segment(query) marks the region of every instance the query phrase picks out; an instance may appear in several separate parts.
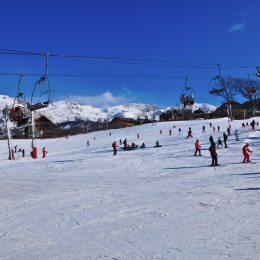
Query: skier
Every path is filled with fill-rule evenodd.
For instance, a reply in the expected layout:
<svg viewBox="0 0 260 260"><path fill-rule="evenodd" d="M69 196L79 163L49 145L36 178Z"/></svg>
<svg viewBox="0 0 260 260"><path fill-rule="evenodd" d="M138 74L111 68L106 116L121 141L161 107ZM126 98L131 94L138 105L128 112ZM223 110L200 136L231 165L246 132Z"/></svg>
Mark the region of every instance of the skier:
<svg viewBox="0 0 260 260"><path fill-rule="evenodd" d="M14 151L12 147L11 152L11 159L14 160L15 160Z"/></svg>
<svg viewBox="0 0 260 260"><path fill-rule="evenodd" d="M197 152L199 152L199 156L203 156L201 154L201 146L199 140L197 139L195 143L195 151L194 156L198 155L197 154Z"/></svg>
<svg viewBox="0 0 260 260"><path fill-rule="evenodd" d="M255 129L255 125L256 123L254 119L250 124L252 128L252 131L256 130Z"/></svg>
<svg viewBox="0 0 260 260"><path fill-rule="evenodd" d="M179 136L181 133L181 128L179 128L178 130L179 132Z"/></svg>
<svg viewBox="0 0 260 260"><path fill-rule="evenodd" d="M220 138L220 136L218 140L217 148L221 145L223 148L222 142Z"/></svg>
<svg viewBox="0 0 260 260"><path fill-rule="evenodd" d="M209 148L209 149L211 156L212 160L212 164L209 166L217 166L219 165L218 162L216 148L216 146L214 142L213 142Z"/></svg>
<svg viewBox="0 0 260 260"><path fill-rule="evenodd" d="M204 124L202 128L202 133L206 133Z"/></svg>
<svg viewBox="0 0 260 260"><path fill-rule="evenodd" d="M220 126L218 124L218 133L220 130Z"/></svg>
<svg viewBox="0 0 260 260"><path fill-rule="evenodd" d="M162 134L162 130L160 130L160 134Z"/></svg>
<svg viewBox="0 0 260 260"><path fill-rule="evenodd" d="M191 127L190 129L189 127L188 136L187 134L187 139L190 138L194 137L192 135Z"/></svg>
<svg viewBox="0 0 260 260"><path fill-rule="evenodd" d="M227 146L227 142L226 144L228 137L224 131L223 136L224 144L225 146L223 147L228 148Z"/></svg>
<svg viewBox="0 0 260 260"><path fill-rule="evenodd" d="M171 136L172 132L171 128L170 130L169 128L169 136Z"/></svg>
<svg viewBox="0 0 260 260"><path fill-rule="evenodd" d="M89 141L87 141L87 145L89 148Z"/></svg>
<svg viewBox="0 0 260 260"><path fill-rule="evenodd" d="M209 138L210 144L214 143L213 136L211 134Z"/></svg>
<svg viewBox="0 0 260 260"><path fill-rule="evenodd" d="M210 123L210 127L212 127L212 123Z"/></svg>
<svg viewBox="0 0 260 260"><path fill-rule="evenodd" d="M14 153L17 153L17 149L18 145L15 145L14 148Z"/></svg>
<svg viewBox="0 0 260 260"><path fill-rule="evenodd" d="M215 126L213 126L213 132L215 132Z"/></svg>
<svg viewBox="0 0 260 260"><path fill-rule="evenodd" d="M242 149L242 150L244 157L243 163L247 162L251 162L250 159L250 153L251 153L253 152L249 149L249 145L247 142Z"/></svg>
<svg viewBox="0 0 260 260"><path fill-rule="evenodd" d="M137 133L137 139L139 139L140 135L139 137L139 133Z"/></svg>
<svg viewBox="0 0 260 260"><path fill-rule="evenodd" d="M116 155L117 153L117 145L115 140L112 144L113 149L114 153L113 155Z"/></svg>
<svg viewBox="0 0 260 260"><path fill-rule="evenodd" d="M236 141L239 141L239 135L238 130L235 130L234 134L236 138Z"/></svg>
<svg viewBox="0 0 260 260"><path fill-rule="evenodd" d="M24 159L25 155L25 151L23 147L22 152L22 156Z"/></svg>
<svg viewBox="0 0 260 260"><path fill-rule="evenodd" d="M245 128L245 123L243 122L242 124L242 128Z"/></svg>
<svg viewBox="0 0 260 260"><path fill-rule="evenodd" d="M125 151L127 148L127 139L125 138L123 142L124 148Z"/></svg>
<svg viewBox="0 0 260 260"><path fill-rule="evenodd" d="M46 158L46 156L47 152L45 147L43 147L42 152L42 158Z"/></svg>
<svg viewBox="0 0 260 260"><path fill-rule="evenodd" d="M231 129L228 125L227 130L228 135L230 135L230 131Z"/></svg>
<svg viewBox="0 0 260 260"><path fill-rule="evenodd" d="M247 121L246 123L246 127L249 127L249 125Z"/></svg>
<svg viewBox="0 0 260 260"><path fill-rule="evenodd" d="M119 142L121 146L122 144L122 140L120 138Z"/></svg>

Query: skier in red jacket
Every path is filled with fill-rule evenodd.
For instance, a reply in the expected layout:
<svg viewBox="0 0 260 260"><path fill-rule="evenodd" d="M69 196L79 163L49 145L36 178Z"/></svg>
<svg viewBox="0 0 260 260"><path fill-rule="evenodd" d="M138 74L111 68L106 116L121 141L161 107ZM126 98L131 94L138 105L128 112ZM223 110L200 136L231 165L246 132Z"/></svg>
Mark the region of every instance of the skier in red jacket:
<svg viewBox="0 0 260 260"><path fill-rule="evenodd" d="M203 156L201 154L201 146L199 140L197 139L195 143L195 150L196 148L194 155L195 157L197 154L197 152L199 152L199 156Z"/></svg>
<svg viewBox="0 0 260 260"><path fill-rule="evenodd" d="M251 153L253 152L249 149L249 145L247 142L242 149L242 150L244 157L243 163L247 162L251 162L250 159L250 153Z"/></svg>
<svg viewBox="0 0 260 260"><path fill-rule="evenodd" d="M116 141L112 143L113 151L114 149L114 154L112 155L116 155L117 153L117 146Z"/></svg>

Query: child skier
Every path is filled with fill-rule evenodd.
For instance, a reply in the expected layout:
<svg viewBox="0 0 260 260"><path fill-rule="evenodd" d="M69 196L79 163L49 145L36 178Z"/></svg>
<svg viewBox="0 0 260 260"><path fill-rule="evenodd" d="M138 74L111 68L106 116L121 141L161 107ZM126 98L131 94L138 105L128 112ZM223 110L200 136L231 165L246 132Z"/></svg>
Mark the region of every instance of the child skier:
<svg viewBox="0 0 260 260"><path fill-rule="evenodd" d="M247 162L251 162L250 159L250 153L254 152L249 149L249 145L247 142L242 149L242 150L244 157L243 163Z"/></svg>
<svg viewBox="0 0 260 260"><path fill-rule="evenodd" d="M220 138L220 136L218 140L217 148L221 145L223 148L222 141Z"/></svg>
<svg viewBox="0 0 260 260"><path fill-rule="evenodd" d="M197 154L197 152L199 152L199 156L203 156L201 154L201 146L199 140L197 139L195 143L195 151L194 156L198 155Z"/></svg>

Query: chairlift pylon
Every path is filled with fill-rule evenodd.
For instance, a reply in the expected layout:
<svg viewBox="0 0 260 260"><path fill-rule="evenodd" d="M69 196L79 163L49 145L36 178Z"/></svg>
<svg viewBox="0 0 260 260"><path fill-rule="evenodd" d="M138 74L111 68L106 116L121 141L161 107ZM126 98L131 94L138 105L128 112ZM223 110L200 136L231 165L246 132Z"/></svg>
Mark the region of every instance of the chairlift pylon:
<svg viewBox="0 0 260 260"><path fill-rule="evenodd" d="M221 87L220 81L221 73L220 68L220 64L217 64L218 68L218 75L211 79L209 85L209 94L214 94L212 95L216 94L221 93L225 91L225 89L222 85Z"/></svg>

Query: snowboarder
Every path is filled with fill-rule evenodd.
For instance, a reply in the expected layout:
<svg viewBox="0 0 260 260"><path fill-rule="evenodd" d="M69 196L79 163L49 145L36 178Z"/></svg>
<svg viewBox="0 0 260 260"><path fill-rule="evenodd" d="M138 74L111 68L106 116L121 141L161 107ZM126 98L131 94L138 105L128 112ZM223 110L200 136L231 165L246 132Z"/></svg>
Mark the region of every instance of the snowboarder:
<svg viewBox="0 0 260 260"><path fill-rule="evenodd" d="M47 152L45 147L43 147L42 152L42 158L46 158L46 156Z"/></svg>
<svg viewBox="0 0 260 260"><path fill-rule="evenodd" d="M223 148L222 141L219 136L217 147L218 148L219 148L220 144Z"/></svg>
<svg viewBox="0 0 260 260"><path fill-rule="evenodd" d="M249 149L249 145L247 142L242 149L242 150L244 157L243 163L247 162L251 162L250 159L250 153L251 153L253 152Z"/></svg>
<svg viewBox="0 0 260 260"><path fill-rule="evenodd" d="M224 148L228 148L227 145L227 141L228 137L225 132L223 134L224 146L225 144Z"/></svg>
<svg viewBox="0 0 260 260"><path fill-rule="evenodd" d="M141 148L145 148L145 143L141 143L143 144L139 147Z"/></svg>
<svg viewBox="0 0 260 260"><path fill-rule="evenodd" d="M197 154L197 152L199 152L199 156L203 156L201 154L201 146L199 140L197 139L195 143L195 151L194 156L198 155Z"/></svg>
<svg viewBox="0 0 260 260"><path fill-rule="evenodd" d="M115 140L112 144L113 149L114 153L113 155L116 155L117 153L117 145Z"/></svg>
<svg viewBox="0 0 260 260"><path fill-rule="evenodd" d="M157 139L156 144L154 147L162 147L159 142Z"/></svg>
<svg viewBox="0 0 260 260"><path fill-rule="evenodd" d="M238 130L235 130L234 134L236 138L236 141L239 141L239 134Z"/></svg>
<svg viewBox="0 0 260 260"><path fill-rule="evenodd" d="M217 153L216 150L216 146L214 142L213 142L209 148L210 154L211 154L212 162L210 166L216 166L220 165L218 163Z"/></svg>
<svg viewBox="0 0 260 260"><path fill-rule="evenodd" d="M204 124L202 128L202 133L206 133Z"/></svg>

